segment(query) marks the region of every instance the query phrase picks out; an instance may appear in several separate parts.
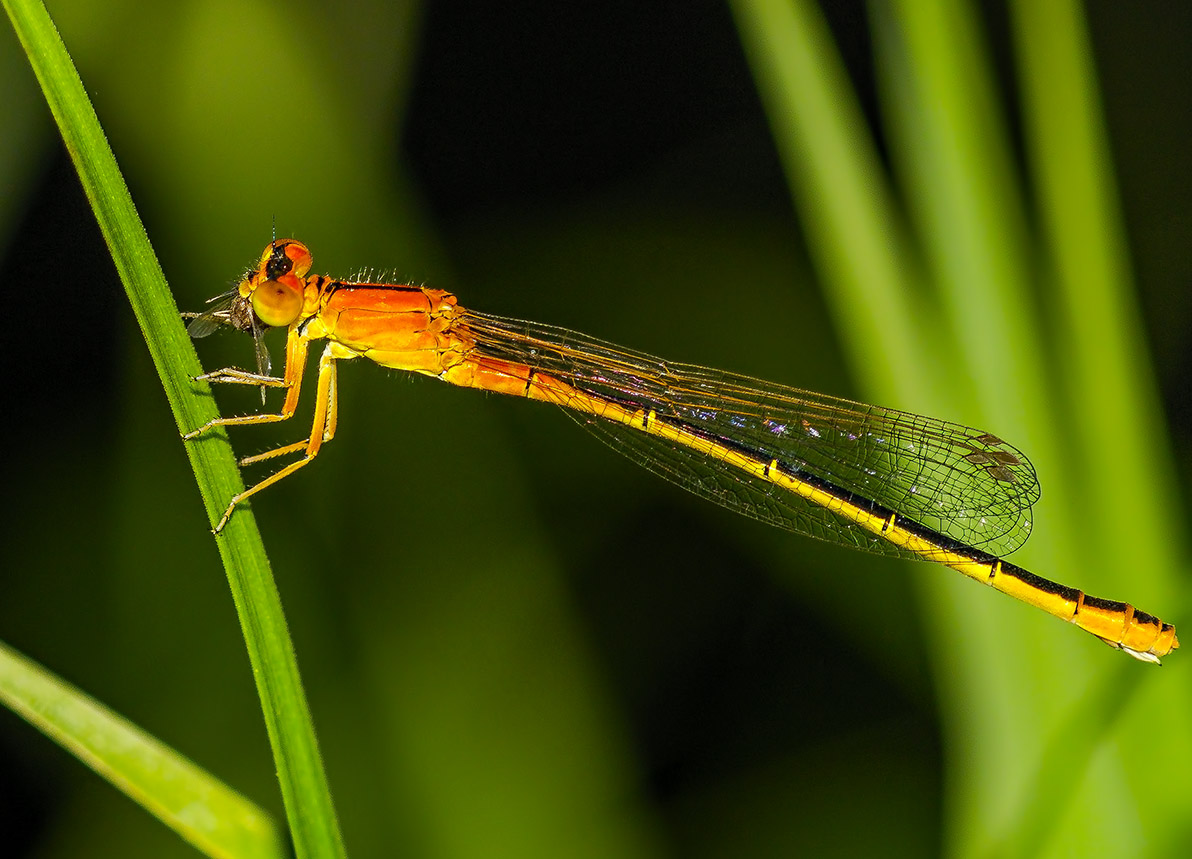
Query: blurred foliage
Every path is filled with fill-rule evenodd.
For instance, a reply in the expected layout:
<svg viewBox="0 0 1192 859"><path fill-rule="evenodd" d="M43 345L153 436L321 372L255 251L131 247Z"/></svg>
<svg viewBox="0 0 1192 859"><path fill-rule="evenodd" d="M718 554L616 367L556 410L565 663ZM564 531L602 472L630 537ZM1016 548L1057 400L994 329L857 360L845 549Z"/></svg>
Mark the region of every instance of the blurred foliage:
<svg viewBox="0 0 1192 859"><path fill-rule="evenodd" d="M571 327L651 352L987 426L1031 452L1045 488L1025 566L1106 597L1129 599L1178 623L1187 594L1177 483L1187 482L1188 240L1186 11L1174 8L1138 16L1103 2L1090 8L1089 35L995 5L940 4L935 20L911 4L828 4L768 3L720 3L470 4L191 2L63 2L49 6L78 65L181 306L194 309L237 277L276 230L309 243L317 270L347 276L366 266L457 292L467 307ZM347 844L354 855L529 856L1018 853L1175 853L1190 842L1187 654L1149 672L1071 629L929 565L903 565L788 536L701 503L620 460L553 410L349 364L342 369L340 430L317 464L253 502L283 595ZM0 34L6 130L0 137L0 220L10 294L23 300L3 341L9 374L0 636L282 817L279 793L239 628L180 441L107 255L14 38ZM864 299L835 292L823 233L864 226L810 222L808 205L834 188L801 186L775 104L792 94L765 74L755 21L795 12L816 74L843 60L825 120L851 114L849 152L866 149L905 254L891 267L928 326L927 362L883 373L882 331L860 335ZM0 821L15 855L188 856L191 849L10 714L0 717ZM1061 170L1077 151L1045 149L1046 87L1074 64L1040 67L1066 36L1092 49L1076 83L1103 90L1114 176L1079 211L1110 209L1109 278L1129 304L1093 304L1087 273L1065 268ZM1082 379L1101 333L1127 331L1113 364L1131 375ZM251 361L249 342L231 334L201 344L209 368ZM295 439L298 426L234 434L241 454ZM1009 315L973 282L994 279L1015 292ZM252 410L255 391L219 393L224 413Z"/></svg>

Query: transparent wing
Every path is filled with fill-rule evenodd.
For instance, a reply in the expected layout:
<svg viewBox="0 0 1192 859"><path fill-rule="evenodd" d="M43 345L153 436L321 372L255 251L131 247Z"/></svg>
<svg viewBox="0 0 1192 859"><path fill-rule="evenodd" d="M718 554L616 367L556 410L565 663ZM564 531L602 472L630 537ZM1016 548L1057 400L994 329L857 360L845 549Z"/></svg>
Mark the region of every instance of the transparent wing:
<svg viewBox="0 0 1192 859"><path fill-rule="evenodd" d="M203 338L223 327L230 327L243 331L251 332L254 340L254 348L258 375L271 376L271 358L263 337L266 328L253 312L250 299L242 295L238 287L227 292L208 300L209 307L201 313L182 313L183 317L191 320L186 328L189 336L195 339ZM266 388L261 386L262 404L266 399Z"/></svg>
<svg viewBox="0 0 1192 859"><path fill-rule="evenodd" d="M567 330L467 311L462 321L482 354L525 363L564 380L586 394L611 400L631 409L654 410L657 416L763 461L777 460L783 471L815 477L851 497L855 504L883 507L958 542L998 556L1014 551L1030 536L1031 508L1040 496L1034 468L1022 453L991 434L955 423L787 387L713 369L669 362ZM908 555L864 529L778 486L683 445L609 421L572 413L581 424L620 452L658 474L702 496L743 514L797 532L883 554Z"/></svg>
<svg viewBox="0 0 1192 859"><path fill-rule="evenodd" d="M187 327L188 335L194 339L200 339L210 335L220 328L231 325L236 327L233 322L233 306L240 297L238 290L233 290L207 300L207 309L199 313L187 312L182 313L183 317L191 320Z"/></svg>

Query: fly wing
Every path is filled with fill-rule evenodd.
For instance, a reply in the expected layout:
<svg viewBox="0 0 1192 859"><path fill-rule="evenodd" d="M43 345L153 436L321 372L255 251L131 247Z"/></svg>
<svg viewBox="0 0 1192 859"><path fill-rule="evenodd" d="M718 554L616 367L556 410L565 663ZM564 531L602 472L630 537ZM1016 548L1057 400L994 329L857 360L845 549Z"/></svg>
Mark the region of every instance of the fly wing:
<svg viewBox="0 0 1192 859"><path fill-rule="evenodd" d="M195 339L200 339L208 336L224 326L232 325L232 311L233 305L239 297L238 290L232 290L207 300L208 308L202 312L198 313L184 312L182 317L192 319L187 327L188 335Z"/></svg>
<svg viewBox="0 0 1192 859"><path fill-rule="evenodd" d="M249 332L253 335L257 374L264 376L271 375L271 358L263 336L266 328L257 317L248 298L242 295L238 287L208 300L209 308L201 313L184 313L182 316L192 318L187 328L188 334L195 339L203 338L226 326ZM261 386L262 405L266 400L266 386Z"/></svg>

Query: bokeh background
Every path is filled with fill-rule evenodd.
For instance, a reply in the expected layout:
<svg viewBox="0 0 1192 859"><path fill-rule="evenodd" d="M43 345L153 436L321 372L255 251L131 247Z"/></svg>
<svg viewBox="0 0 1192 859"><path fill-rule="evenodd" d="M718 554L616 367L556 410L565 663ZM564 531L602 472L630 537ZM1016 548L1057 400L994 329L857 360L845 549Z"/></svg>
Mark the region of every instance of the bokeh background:
<svg viewBox="0 0 1192 859"><path fill-rule="evenodd" d="M773 530L702 502L636 468L547 406L464 391L361 364L342 368L340 432L315 465L253 502L285 603L348 847L355 856L643 856L1173 854L1192 846L1189 655L1176 653L1160 671L1134 664L1066 626L936 568L876 558ZM1189 580L1182 496L1189 479L1192 187L1186 152L1192 133L1192 11L1178 3L1131 9L1103 0L1084 7L1123 223L1137 387L1159 403L1139 424L1115 401L1050 402L1152 451L1162 480L1139 491L1112 444L1090 460L1064 462L1064 426L1035 456L1028 414L980 409L961 376L940 396L882 390L822 288L814 235L763 105L771 105L737 27L749 5L714 2L357 2L62 2L48 4L91 94L181 309L198 309L254 261L274 229L311 245L316 270L346 277L367 267L456 292L467 307L569 327L653 353L985 426L1029 448L1044 484L1033 544L1013 560L1087 590L1183 621ZM0 231L6 297L0 635L283 817L272 762L234 610L177 431L94 221L15 37L0 27ZM0 713L0 835L10 856L185 856L190 847L11 713ZM979 41L971 62L989 72L1020 195L1031 301L1041 309L1039 376L1065 377L1064 332L1045 321L1056 305L1023 117L1012 12L999 3L944 5L971 11ZM898 153L915 135L892 132L899 16L858 2L819 5L879 157L907 214L918 206ZM1166 517L1161 528L1088 510L1087 483ZM250 362L249 341L230 332L199 344L207 367ZM248 454L300 436L300 425L234 433L236 450ZM221 391L224 412L252 410L255 391ZM989 367L1014 363L1000 342L987 338ZM1047 531L1076 533L1076 559ZM971 338L988 337L974 311Z"/></svg>

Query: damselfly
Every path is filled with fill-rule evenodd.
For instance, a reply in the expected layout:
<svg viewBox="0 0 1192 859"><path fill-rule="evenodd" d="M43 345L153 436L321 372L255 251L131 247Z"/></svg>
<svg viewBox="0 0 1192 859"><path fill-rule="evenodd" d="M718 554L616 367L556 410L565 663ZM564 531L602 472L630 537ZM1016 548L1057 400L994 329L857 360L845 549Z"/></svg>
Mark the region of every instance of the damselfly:
<svg viewBox="0 0 1192 859"><path fill-rule="evenodd" d="M451 293L410 285L344 281L309 273L313 258L303 243L275 239L236 288L191 321L190 334L201 338L223 323L255 335L258 371L224 368L199 379L286 390L281 411L216 419L184 436L191 440L213 427L283 422L294 416L310 342L323 339L311 433L305 440L240 460L245 465L292 454L297 458L234 498L213 530L221 531L239 504L309 463L335 434L337 413L337 361L365 357L386 367L432 376L453 384L561 405L610 446L678 485L738 512L796 532L877 553L936 561L1069 622L1139 659L1156 663L1179 645L1174 627L1125 603L1096 598L1035 575L1000 558L1026 541L1039 488L1033 467L1022 453L996 436L958 424L777 385L722 371L665 361L568 330L466 310ZM283 376L273 377L260 334L268 327L289 329Z"/></svg>

